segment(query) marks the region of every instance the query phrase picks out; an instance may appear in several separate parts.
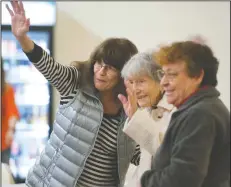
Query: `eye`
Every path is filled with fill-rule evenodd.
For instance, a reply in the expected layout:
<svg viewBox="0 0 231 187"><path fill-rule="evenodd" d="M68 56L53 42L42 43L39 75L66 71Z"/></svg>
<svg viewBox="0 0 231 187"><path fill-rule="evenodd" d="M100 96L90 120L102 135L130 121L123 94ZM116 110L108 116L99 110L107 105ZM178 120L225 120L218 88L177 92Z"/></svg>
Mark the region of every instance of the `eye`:
<svg viewBox="0 0 231 187"><path fill-rule="evenodd" d="M128 83L133 84L133 81L131 80L128 81L130 82Z"/></svg>
<svg viewBox="0 0 231 187"><path fill-rule="evenodd" d="M168 77L173 78L175 78L178 74L174 72L169 72L168 75Z"/></svg>
<svg viewBox="0 0 231 187"><path fill-rule="evenodd" d="M143 83L146 81L142 79L143 80L139 80L138 83L142 84Z"/></svg>

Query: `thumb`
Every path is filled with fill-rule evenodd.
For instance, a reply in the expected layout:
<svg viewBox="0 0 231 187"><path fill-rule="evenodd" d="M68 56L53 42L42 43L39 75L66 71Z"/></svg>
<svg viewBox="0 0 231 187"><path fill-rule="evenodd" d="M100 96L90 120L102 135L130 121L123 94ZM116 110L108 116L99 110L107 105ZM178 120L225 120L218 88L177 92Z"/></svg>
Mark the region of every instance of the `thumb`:
<svg viewBox="0 0 231 187"><path fill-rule="evenodd" d="M30 26L30 18L29 18L27 19L26 20L24 25L26 28Z"/></svg>
<svg viewBox="0 0 231 187"><path fill-rule="evenodd" d="M119 93L118 98L121 102L124 106L127 102L128 102L126 97L124 95L120 94Z"/></svg>

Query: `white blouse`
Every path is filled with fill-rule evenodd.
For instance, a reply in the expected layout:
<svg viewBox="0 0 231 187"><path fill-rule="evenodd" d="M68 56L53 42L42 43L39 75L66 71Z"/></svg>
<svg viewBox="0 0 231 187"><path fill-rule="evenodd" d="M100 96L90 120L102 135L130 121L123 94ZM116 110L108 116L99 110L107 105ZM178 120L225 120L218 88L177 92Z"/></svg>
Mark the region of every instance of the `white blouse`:
<svg viewBox="0 0 231 187"><path fill-rule="evenodd" d="M139 123L143 123L139 125L153 125L153 130L152 134L154 134L152 142L152 147L151 151L143 148L140 144L141 150L141 155L140 162L139 166L135 167L131 165L130 166L127 173L124 187L140 187L140 179L143 173L146 171L151 169L151 164L152 156L154 156L162 141L164 137L164 135L168 127L171 117L172 113L177 109L172 105L168 104L165 95L159 103L158 102L157 108L152 110L149 108L142 109L138 109L131 119L126 121L124 131L126 133L126 128L133 125L138 122ZM144 117L141 116L146 116Z"/></svg>

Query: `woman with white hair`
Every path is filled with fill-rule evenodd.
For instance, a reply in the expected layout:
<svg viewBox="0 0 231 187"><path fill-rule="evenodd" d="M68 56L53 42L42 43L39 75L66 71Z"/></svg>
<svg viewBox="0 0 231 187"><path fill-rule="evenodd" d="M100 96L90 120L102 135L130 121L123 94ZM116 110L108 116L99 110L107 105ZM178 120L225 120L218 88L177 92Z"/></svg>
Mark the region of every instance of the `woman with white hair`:
<svg viewBox="0 0 231 187"><path fill-rule="evenodd" d="M152 122L154 134L153 140L154 144L152 146L151 150L144 149L144 148L141 142L137 142L141 147L141 157L140 164L136 170L132 178L127 177L126 186L140 186L140 178L144 171L150 169L151 165L151 159L154 155L160 144L168 125L168 121L170 117L174 107L166 102L165 96L160 85L160 80L158 76L158 72L162 69L158 64L154 62L151 52L143 52L135 55L126 63L122 70L122 76L125 80L125 83L127 87L128 98L120 94L119 98L123 105L125 111L128 117L126 126L132 126L134 122L138 122L143 123L139 125L148 125L147 122L150 121ZM145 119L141 119L143 115L139 115L145 111L150 115L146 115ZM146 116L149 116L152 120L148 120ZM126 130L123 131L126 133Z"/></svg>

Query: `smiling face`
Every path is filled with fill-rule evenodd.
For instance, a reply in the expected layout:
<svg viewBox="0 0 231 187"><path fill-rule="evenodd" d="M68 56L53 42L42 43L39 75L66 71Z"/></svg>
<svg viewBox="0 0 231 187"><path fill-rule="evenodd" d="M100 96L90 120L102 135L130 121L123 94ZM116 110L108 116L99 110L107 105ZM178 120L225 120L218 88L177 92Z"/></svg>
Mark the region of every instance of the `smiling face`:
<svg viewBox="0 0 231 187"><path fill-rule="evenodd" d="M103 62L96 62L94 65L94 82L95 88L101 92L110 91L112 91L114 87L118 84L120 78L120 74L118 70L112 66L104 64Z"/></svg>
<svg viewBox="0 0 231 187"><path fill-rule="evenodd" d="M138 76L130 76L128 79L130 85L134 92L136 93L138 105L141 107L150 107L155 104L156 104L158 96L159 96L160 92L160 84L147 75L142 75Z"/></svg>
<svg viewBox="0 0 231 187"><path fill-rule="evenodd" d="M185 62L181 61L180 62L172 63L163 65L162 77L161 81L161 85L163 88L169 104L174 104L172 105L177 106L179 105L187 98L197 90L203 78L203 72L197 77L190 77L188 74Z"/></svg>

